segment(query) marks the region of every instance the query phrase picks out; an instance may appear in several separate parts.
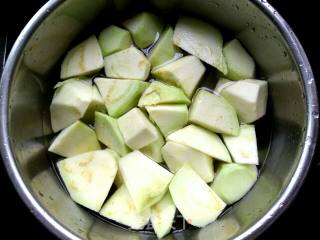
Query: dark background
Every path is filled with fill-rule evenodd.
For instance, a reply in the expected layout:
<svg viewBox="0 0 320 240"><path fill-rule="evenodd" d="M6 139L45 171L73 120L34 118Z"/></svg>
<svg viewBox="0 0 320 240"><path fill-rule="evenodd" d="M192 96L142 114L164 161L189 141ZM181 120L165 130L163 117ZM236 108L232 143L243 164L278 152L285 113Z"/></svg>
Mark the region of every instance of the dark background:
<svg viewBox="0 0 320 240"><path fill-rule="evenodd" d="M310 171L306 180L297 197L285 213L265 232L257 239L295 239L299 238L308 239L320 239L320 235L319 231L320 225L317 214L320 213L320 199L319 195L320 187L320 175L319 154L316 152ZM26 239L56 239L53 235L46 230L35 218L25 206L16 193L7 175L3 169L2 163L0 160L0 190L1 216L2 220L1 229L3 235L10 236L10 239L16 239L22 236ZM290 1L268 0L287 21L300 40L312 65L316 81L320 73L320 41L318 37L319 32L320 14L317 7L317 1ZM0 35L8 34L9 39L8 45L10 46L25 24L32 16L46 1L42 0L12 1L3 1L2 3L8 2L5 7L1 7L2 11L0 18Z"/></svg>

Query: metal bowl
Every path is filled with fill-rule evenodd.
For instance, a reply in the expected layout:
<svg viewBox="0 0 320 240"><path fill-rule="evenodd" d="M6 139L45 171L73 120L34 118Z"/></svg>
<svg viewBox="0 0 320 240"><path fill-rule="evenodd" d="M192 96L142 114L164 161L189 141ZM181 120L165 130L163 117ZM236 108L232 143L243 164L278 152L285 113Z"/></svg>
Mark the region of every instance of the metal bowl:
<svg viewBox="0 0 320 240"><path fill-rule="evenodd" d="M184 12L199 17L220 26L233 36L237 36L255 59L259 67L259 75L269 81L269 94L268 117L258 122L259 154L261 162L260 177L253 189L240 201L231 207L215 222L202 229L188 229L172 233L165 239L253 239L266 229L286 209L297 193L307 173L314 151L317 138L319 116L316 87L308 60L297 38L281 16L264 0L226 0L153 0L149 1L109 0L51 0L38 11L20 34L9 55L1 80L0 100L1 107L0 130L2 158L13 183L22 199L38 219L51 231L62 239L90 239L94 240L105 239L154 239L155 235L145 232L133 232L105 222L73 202L58 180L47 154L47 146L52 136L49 114L49 106L52 95L52 86L59 79L57 63L75 39L80 39L92 32L128 14L143 9L154 10L169 18Z"/></svg>

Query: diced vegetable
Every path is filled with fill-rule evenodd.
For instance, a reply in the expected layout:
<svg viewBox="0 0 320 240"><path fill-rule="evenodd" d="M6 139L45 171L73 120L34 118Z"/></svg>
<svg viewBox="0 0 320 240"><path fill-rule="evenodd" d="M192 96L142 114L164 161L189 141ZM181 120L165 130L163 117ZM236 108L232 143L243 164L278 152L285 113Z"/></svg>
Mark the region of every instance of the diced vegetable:
<svg viewBox="0 0 320 240"><path fill-rule="evenodd" d="M75 123L61 131L59 135L53 141L48 150L51 152L55 153L64 157L71 157L83 153L90 151L98 150L100 149L100 145L97 139L97 137L93 129L92 129L80 121L76 121Z"/></svg>
<svg viewBox="0 0 320 240"><path fill-rule="evenodd" d="M129 48L133 43L129 32L126 30L113 25L112 25L101 31L101 32L98 39L102 50L103 56L106 56L125 49Z"/></svg>
<svg viewBox="0 0 320 240"><path fill-rule="evenodd" d="M158 139L158 133L156 128L144 114L140 109L134 108L127 113L122 116L118 119L119 128L124 138L125 142L130 148L135 150L140 149L150 144Z"/></svg>
<svg viewBox="0 0 320 240"><path fill-rule="evenodd" d="M139 99L144 91L149 85L149 83L144 82L136 80L123 80L103 78L96 78L95 82L102 96L109 115L116 118L119 117L133 108L137 106Z"/></svg>
<svg viewBox="0 0 320 240"><path fill-rule="evenodd" d="M159 201L164 195L167 192L169 184L173 176L171 173L161 166L138 151L135 151L130 153L124 157L120 159L119 164L120 170L123 177L125 183L136 208L140 212L150 207Z"/></svg>
<svg viewBox="0 0 320 240"><path fill-rule="evenodd" d="M100 150L78 155L58 162L57 165L61 176L73 200L78 203L94 211L99 211L110 190L118 169L116 160L113 157L108 151Z"/></svg>
<svg viewBox="0 0 320 240"><path fill-rule="evenodd" d="M199 151L187 146L177 143L169 141L163 146L162 151L163 159L172 173L175 173L182 167L186 164L189 164L198 175L206 182L211 182L214 177L214 172L213 159L209 156Z"/></svg>
<svg viewBox="0 0 320 240"><path fill-rule="evenodd" d="M169 192L159 201L159 202L152 206L151 211L151 222L155 232L158 238L160 239L162 238L169 233L172 227L174 220L176 209L176 208Z"/></svg>
<svg viewBox="0 0 320 240"><path fill-rule="evenodd" d="M156 39L159 34L160 36L161 30L162 32L163 25L160 19L156 16L150 13L146 12L143 12L126 21L124 23L125 28L127 28L132 35L134 41L136 45L140 48L145 48L152 44Z"/></svg>
<svg viewBox="0 0 320 240"><path fill-rule="evenodd" d="M227 65L226 65L222 50L223 48L223 39L221 33L212 25L197 19L188 17L180 17L177 23L174 31L173 42L178 46L187 52L199 58L203 61L210 65L216 67L220 71L225 74L227 74Z"/></svg>
<svg viewBox="0 0 320 240"><path fill-rule="evenodd" d="M82 116L82 121L83 121L87 123L94 123L95 115L96 110L98 112L104 113L106 112L106 108L103 100L96 86L92 85L92 94L91 101L83 117ZM90 81L91 83L91 80Z"/></svg>
<svg viewBox="0 0 320 240"><path fill-rule="evenodd" d="M175 47L172 40L173 40L173 31L172 27L168 27L161 35L160 38L152 49L148 57L150 61L152 66L155 67L165 63L175 58L176 54L179 53L179 48Z"/></svg>
<svg viewBox="0 0 320 240"><path fill-rule="evenodd" d="M211 93L205 90L199 90L194 97L190 108L189 121L193 123L213 131L217 133L222 133L231 135L236 136L239 134L239 124L236 112L232 105L231 105L222 97Z"/></svg>
<svg viewBox="0 0 320 240"><path fill-rule="evenodd" d="M161 153L161 149L165 143L164 140L164 139L159 130L157 128L157 140L156 140L150 144L140 149L141 152L148 157L158 163L163 162L162 156Z"/></svg>
<svg viewBox="0 0 320 240"><path fill-rule="evenodd" d="M102 113L96 112L95 115L95 129L99 142L100 140L103 144L117 152L120 156L123 156L130 152L130 148L126 145L118 125L117 120L107 115Z"/></svg>
<svg viewBox="0 0 320 240"><path fill-rule="evenodd" d="M56 163L63 181L73 200L107 218L134 230L147 230L146 226L150 219L154 231L159 239L165 237L173 228L177 209L189 225L203 227L216 220L228 204L232 204L239 200L250 190L257 180L259 159L255 126L249 124L262 117L266 112L268 89L267 81L255 80L255 62L238 40L234 39L224 45L220 31L210 24L192 17L179 17L174 30L169 23L162 33L163 22L156 16L148 12L141 12L123 23L124 29L111 24L101 31L98 39L93 35L69 51L63 61L60 76L64 81L56 83L50 110L53 132L60 132L52 142L49 151L67 158ZM207 65L213 66L218 71L206 71ZM108 197L111 186L116 191ZM217 221L219 230L223 221ZM212 85L219 78L214 90ZM120 2L114 5L124 5Z"/></svg>
<svg viewBox="0 0 320 240"><path fill-rule="evenodd" d="M185 145L195 149L208 155L219 160L227 162L231 162L231 158L227 149L221 140L218 135L203 128L199 127L195 125L189 125L181 129L172 133L167 137L167 141L171 141Z"/></svg>
<svg viewBox="0 0 320 240"><path fill-rule="evenodd" d="M265 115L267 106L268 88L267 81L257 80L248 79L248 80L237 81L232 84L227 86L221 90L221 95L235 108L239 118L240 122L245 123L251 123L255 121Z"/></svg>
<svg viewBox="0 0 320 240"><path fill-rule="evenodd" d="M211 187L227 204L231 204L237 201L243 197L252 187L256 181L258 173L255 165L243 165L232 163L222 164L219 167L219 168L213 183Z"/></svg>
<svg viewBox="0 0 320 240"><path fill-rule="evenodd" d="M235 82L230 80L229 80L225 78L220 78L216 84L214 91L218 94L220 94L223 89L228 86L233 84Z"/></svg>
<svg viewBox="0 0 320 240"><path fill-rule="evenodd" d="M54 132L57 132L66 127L67 127L79 119L83 117L92 99L92 88L86 81L77 79L71 79L66 81L58 83L55 88L56 88L50 107L51 121L52 128Z"/></svg>
<svg viewBox="0 0 320 240"><path fill-rule="evenodd" d="M228 73L225 75L231 80L239 80L253 78L255 77L255 64L253 59L252 58L243 47L240 42L236 39L234 39L225 45L223 49L224 56L227 64L228 69Z"/></svg>
<svg viewBox="0 0 320 240"><path fill-rule="evenodd" d="M171 133L184 127L188 122L188 110L187 105L183 104L169 104L167 105L146 106L146 109L150 117L150 119L154 121L157 125L165 137L169 135Z"/></svg>
<svg viewBox="0 0 320 240"><path fill-rule="evenodd" d="M187 221L190 224L197 227L203 227L207 225L216 219L224 209L226 205L215 193L196 173L189 165L185 165L176 173L171 182L169 187L172 198L176 206L180 212Z"/></svg>
<svg viewBox="0 0 320 240"><path fill-rule="evenodd" d="M156 68L152 73L156 78L163 81L176 86L182 88L186 95L190 98L193 94L203 75L205 71L205 67L197 57L191 56L187 56L177 60L160 67Z"/></svg>
<svg viewBox="0 0 320 240"><path fill-rule="evenodd" d="M165 104L190 104L190 100L187 97L183 92L182 90L176 87L168 85L164 83L157 81L153 81L143 94L139 101L138 106L141 107L154 105Z"/></svg>
<svg viewBox="0 0 320 240"><path fill-rule="evenodd" d="M115 184L117 188L120 188L123 184L124 186L124 181L120 171L118 171L114 181L114 185Z"/></svg>
<svg viewBox="0 0 320 240"><path fill-rule="evenodd" d="M110 55L104 58L105 70L106 76L110 78L127 79L141 80L143 81L147 79L149 75L151 66L150 62L148 60L142 52L134 47L128 48Z"/></svg>
<svg viewBox="0 0 320 240"><path fill-rule="evenodd" d="M120 188L123 184L124 183L120 170L118 170L116 176L114 180L114 184L118 187L116 188ZM114 158L117 162L118 163L120 159L120 155L116 152L113 150L109 148L105 149L105 151L108 151Z"/></svg>
<svg viewBox="0 0 320 240"><path fill-rule="evenodd" d="M225 143L235 163L244 164L251 164L258 165L259 163L258 157L258 153L256 137L255 129L254 125L240 125L240 131L239 136L236 137L232 136L222 135Z"/></svg>
<svg viewBox="0 0 320 240"><path fill-rule="evenodd" d="M138 230L142 229L146 226L149 221L150 217L150 209L148 208L141 212L138 212L135 208L134 204L125 185L122 185L107 201L102 208L99 214L110 219L127 226L133 229Z"/></svg>
<svg viewBox="0 0 320 240"><path fill-rule="evenodd" d="M63 61L61 68L61 73L60 75L61 79L66 79L71 77L87 75L100 71L103 67L103 58L101 50L98 42L95 36L92 36L87 39L74 48L69 51Z"/></svg>
<svg viewBox="0 0 320 240"><path fill-rule="evenodd" d="M104 150L110 153L114 158L114 159L118 161L120 159L120 155L116 152L113 150L109 148L108 148L104 149Z"/></svg>

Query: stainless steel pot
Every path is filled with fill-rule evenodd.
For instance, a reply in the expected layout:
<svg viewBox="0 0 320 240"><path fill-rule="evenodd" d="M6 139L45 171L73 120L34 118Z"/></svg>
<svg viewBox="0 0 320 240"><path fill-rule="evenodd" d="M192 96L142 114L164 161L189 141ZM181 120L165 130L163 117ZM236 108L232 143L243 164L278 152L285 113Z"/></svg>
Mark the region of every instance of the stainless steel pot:
<svg viewBox="0 0 320 240"><path fill-rule="evenodd" d="M285 210L297 193L307 173L314 152L318 129L318 109L317 94L312 72L309 63L299 42L290 28L278 13L264 0L229 0L153 0L149 1L117 0L70 0L66 1L51 0L37 12L21 33L13 47L9 56L2 76L0 95L1 104L0 129L2 157L10 177L22 199L38 219L51 231L62 239L90 239L94 240L105 239L154 239L154 235L128 231L102 221L74 203L60 184L46 153L51 133L48 108L52 94L52 86L58 79L56 64L74 39L81 39L81 33L89 34L95 26L102 27L121 16L139 9L155 9L166 16L170 16L174 13L186 12L200 17L221 26L237 36L252 54L259 65L260 75L269 80L270 99L268 116L260 129L270 129L260 134L259 156L262 161L261 174L257 183L245 198L233 206L217 221L202 229L194 230L187 230L169 235L166 239L250 239L256 237L274 221Z"/></svg>

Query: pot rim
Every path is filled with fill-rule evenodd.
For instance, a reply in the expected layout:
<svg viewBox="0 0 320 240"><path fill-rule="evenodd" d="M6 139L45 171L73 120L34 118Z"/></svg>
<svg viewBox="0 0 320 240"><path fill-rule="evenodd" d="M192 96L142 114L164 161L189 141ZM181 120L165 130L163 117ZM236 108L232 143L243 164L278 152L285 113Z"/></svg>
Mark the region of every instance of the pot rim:
<svg viewBox="0 0 320 240"><path fill-rule="evenodd" d="M318 133L318 119L319 117L317 91L311 67L306 55L299 41L287 23L266 0L251 0L274 24L280 32L287 43L297 66L302 80L306 98L307 107L307 124L305 138L305 143L301 155L300 160L292 177L286 188L280 195L272 207L254 224L234 239L238 240L255 238L268 228L287 208L296 196L308 172L315 150ZM23 201L39 221L49 230L61 239L80 240L81 237L73 233L59 223L59 221L46 210L36 198L25 182L22 176L17 163L13 155L9 135L8 112L9 91L11 86L11 80L14 74L15 68L19 61L19 57L29 39L37 28L48 15L61 4L65 0L50 0L34 15L21 32L13 46L2 74L0 90L0 135L1 143L0 148L3 161L13 185Z"/></svg>

